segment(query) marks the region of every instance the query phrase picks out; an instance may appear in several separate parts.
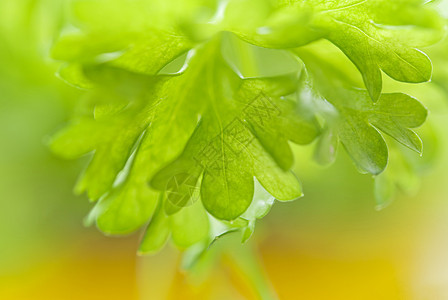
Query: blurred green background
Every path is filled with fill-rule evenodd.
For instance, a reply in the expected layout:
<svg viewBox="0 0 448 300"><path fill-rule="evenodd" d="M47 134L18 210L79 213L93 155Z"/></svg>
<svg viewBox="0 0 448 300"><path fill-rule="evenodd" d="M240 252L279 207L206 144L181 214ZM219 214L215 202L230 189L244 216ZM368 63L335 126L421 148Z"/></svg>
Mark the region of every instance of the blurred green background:
<svg viewBox="0 0 448 300"><path fill-rule="evenodd" d="M251 283L225 254L219 256L209 271L210 276L197 278L179 271L179 254L170 248L156 257L136 257L139 235L117 238L105 237L94 228L83 227L82 221L91 206L85 197L75 197L71 190L86 161L64 161L51 154L45 144L47 138L68 120L72 108L82 93L64 83L55 76L58 64L48 59L48 49L64 22L67 1L34 0L0 0L0 299L257 299ZM447 98L447 42L442 42L427 50L434 63L435 73L434 82L417 86L386 82L386 90L401 90L417 97L431 110L430 122L421 129L425 144L425 155L418 164L421 180L411 180L408 194L399 193L392 205L380 211L375 210L372 178L358 173L344 152L340 151L335 164L325 169L312 161L312 146L297 148L296 172L303 182L306 197L294 202L275 205L270 214L260 222L251 243L242 247L254 249L280 299L448 299L448 177ZM245 251L232 244L232 251Z"/></svg>

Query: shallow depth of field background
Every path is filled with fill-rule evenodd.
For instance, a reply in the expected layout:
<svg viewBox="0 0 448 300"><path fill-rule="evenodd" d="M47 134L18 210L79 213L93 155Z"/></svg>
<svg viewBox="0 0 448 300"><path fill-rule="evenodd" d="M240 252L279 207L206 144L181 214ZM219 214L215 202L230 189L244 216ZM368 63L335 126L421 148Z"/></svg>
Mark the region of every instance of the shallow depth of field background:
<svg viewBox="0 0 448 300"><path fill-rule="evenodd" d="M91 206L86 198L73 196L72 188L86 160L64 161L51 154L45 146L45 139L67 120L71 108L81 94L55 77L57 66L47 55L52 38L60 22L62 1L0 0L0 299L59 299L254 299L253 287L225 256L219 257L206 277L192 278L178 270L179 255L170 245L160 256L139 258L136 254L140 234L121 238L104 236L94 228L87 228L81 225ZM296 202L276 204L270 214L259 223L252 241L243 247L254 249L280 299L448 299L448 127L447 100L442 88L429 84L414 86L402 84L398 88L416 96L432 109L430 118L439 142L434 165L424 173L419 187L414 195L401 195L385 210L375 211L371 177L358 174L344 152L340 151L337 162L329 168L322 168L310 160L312 146L298 148L296 170L303 183L306 196ZM433 62L436 69L446 63L440 55L436 55Z"/></svg>

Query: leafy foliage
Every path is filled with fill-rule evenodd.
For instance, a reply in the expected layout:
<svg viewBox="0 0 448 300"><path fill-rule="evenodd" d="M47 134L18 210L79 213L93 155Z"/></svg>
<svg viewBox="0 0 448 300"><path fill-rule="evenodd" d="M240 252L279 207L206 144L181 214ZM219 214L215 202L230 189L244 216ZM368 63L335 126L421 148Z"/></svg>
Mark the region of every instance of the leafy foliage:
<svg viewBox="0 0 448 300"><path fill-rule="evenodd" d="M383 172L388 164L389 150L382 132L417 153L422 154L422 141L412 129L423 125L428 111L418 100L401 93L382 93L382 71L395 80L412 83L426 82L431 79L432 65L427 55L415 48L430 45L442 37L444 22L430 5L418 0L306 1L233 0L227 1L96 0L73 2L73 23L78 29L60 36L52 51L53 58L63 61L59 76L72 85L87 90L72 121L52 138L51 148L57 153L71 159L91 152L92 159L77 185L77 192L86 192L91 200L97 202L89 217L102 231L113 234L130 233L148 223L140 250L143 254L157 252L170 237L181 249L205 249L226 232L241 231L243 240L247 240L253 232L256 220L266 215L275 200L288 201L302 197L301 183L292 172L294 157L290 144L306 145L317 139L315 157L321 163L332 163L340 142L361 172L377 175ZM339 63L326 50L335 46L350 60ZM387 184L378 179L378 198L388 198ZM363 80L356 80L347 69L355 66Z"/></svg>

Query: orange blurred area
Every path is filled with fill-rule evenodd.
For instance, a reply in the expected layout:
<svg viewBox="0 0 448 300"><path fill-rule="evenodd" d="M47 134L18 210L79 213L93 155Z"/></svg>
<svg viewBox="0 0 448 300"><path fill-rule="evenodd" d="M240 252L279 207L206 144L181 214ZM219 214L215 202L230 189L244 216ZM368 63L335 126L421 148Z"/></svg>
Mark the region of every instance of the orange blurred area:
<svg viewBox="0 0 448 300"><path fill-rule="evenodd" d="M348 214L337 210L330 214L318 209L322 204L312 195L293 203L278 204L260 226L252 240L256 246L259 259L279 299L448 299L448 236L446 226L448 211L443 187L434 180L427 180L419 194L413 197L402 197L387 209L376 213L370 205L349 203L353 207ZM178 252L170 247L156 256L140 257L136 255L138 236L119 238L105 237L93 229L83 229L80 225L80 233L71 235L71 240L60 247L61 251L47 253L36 262L14 274L3 274L0 283L0 299L172 299L259 299L252 284L245 274L225 252L220 254L204 277L192 279L190 274L180 271ZM368 203L368 197L353 193L352 197ZM343 199L336 194L333 201L342 206Z"/></svg>
<svg viewBox="0 0 448 300"><path fill-rule="evenodd" d="M28 269L13 275L1 277L0 286L0 299L137 299L135 241L127 239L119 241L102 237L98 234L88 234L80 239L66 245L66 249L62 252L54 253Z"/></svg>

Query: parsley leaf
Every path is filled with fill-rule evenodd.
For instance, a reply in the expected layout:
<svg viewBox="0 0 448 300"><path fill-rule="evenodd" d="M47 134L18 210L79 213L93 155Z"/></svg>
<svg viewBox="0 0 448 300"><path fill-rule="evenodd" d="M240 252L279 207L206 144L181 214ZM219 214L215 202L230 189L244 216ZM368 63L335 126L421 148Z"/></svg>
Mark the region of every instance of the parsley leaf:
<svg viewBox="0 0 448 300"><path fill-rule="evenodd" d="M419 101L403 93L382 93L382 71L395 80L413 83L429 81L432 71L431 61L417 48L436 42L442 35L443 22L432 8L419 0L296 1L244 0L217 1L209 0L136 0L95 1L74 1L72 21L77 28L59 38L52 51L53 58L64 61L58 75L69 83L87 91L71 123L54 136L51 148L68 159L88 154L93 158L77 184L77 192L86 192L95 205L90 217L102 231L113 234L128 233L148 224L140 249L142 253L158 252L170 237L177 246L192 253L192 261L217 239L228 232L241 231L244 242L252 234L256 220L268 212L275 200L288 201L303 196L300 182L291 171L295 159L289 143L307 145L317 138L315 158L326 165L334 160L339 142L343 145L361 172L378 175L385 169L389 159L389 152L383 133L418 153L422 154L422 141L413 130L425 121L428 111ZM346 72L347 65L336 65L323 50L329 43L338 47L359 71L365 89L352 81L353 73ZM377 177L377 190L385 200L390 194L387 181Z"/></svg>
<svg viewBox="0 0 448 300"><path fill-rule="evenodd" d="M415 132L410 129L421 126L427 118L427 110L419 101L407 95L399 93L382 94L376 103L371 102L367 92L354 88L346 79L343 72L338 69L326 59L317 56L313 50L301 48L296 50L304 62L312 81L311 85L317 92L317 96L325 100L325 110L321 109L326 120L357 166L361 172L365 172L373 174L380 174L385 168L388 161L388 148L379 130L389 135L405 146L421 154L422 150L422 142ZM321 142L335 150L334 144L328 144L329 135L324 136L327 141ZM318 151L324 151L320 147Z"/></svg>
<svg viewBox="0 0 448 300"><path fill-rule="evenodd" d="M382 79L381 70L395 80L414 83L430 81L432 70L432 66L428 56L414 47L421 47L435 42L443 37L443 29L444 23L434 10L420 1L394 1L382 0L378 1L360 0L334 1L280 1L276 6L264 9L259 17L241 26L239 22L245 13L244 7L248 6L247 1L230 5L229 20L225 26L238 33L245 39L257 45L275 48L293 48L305 45L320 39L327 39L343 51L356 66L361 73L366 87L373 101L379 100L382 88ZM264 1L254 1L253 4ZM237 17L232 16L237 13Z"/></svg>

